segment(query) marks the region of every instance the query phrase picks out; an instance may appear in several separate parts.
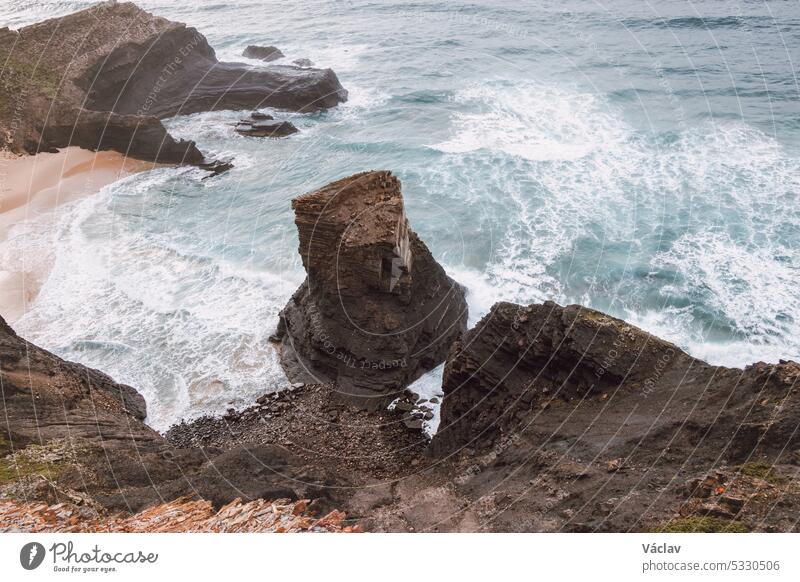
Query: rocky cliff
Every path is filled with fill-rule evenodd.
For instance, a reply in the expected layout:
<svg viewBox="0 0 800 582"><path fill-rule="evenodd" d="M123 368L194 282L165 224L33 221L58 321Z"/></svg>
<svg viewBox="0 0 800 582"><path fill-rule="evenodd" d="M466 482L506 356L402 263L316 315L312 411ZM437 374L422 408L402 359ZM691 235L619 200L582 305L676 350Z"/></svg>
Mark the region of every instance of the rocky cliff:
<svg viewBox="0 0 800 582"><path fill-rule="evenodd" d="M740 369L712 366L623 321L581 306L497 304L474 328L464 333L465 309L462 290L448 278L407 224L398 181L387 172L369 172L340 181L293 201L307 280L284 311L281 343L288 374L325 376L328 383L271 387L246 410L179 424L162 436L147 428L145 404L136 391L97 371L64 360L23 340L0 318L0 496L14 500L0 509L20 529L98 530L182 528L172 517L184 514L191 529L218 531L245 526L227 515L266 507L256 500L314 500L310 505L283 503L296 519L277 513L247 524L252 530L313 529L321 516L334 515L334 530L359 524L372 531L798 531L800 506L800 367L796 362L759 363ZM447 351L440 428L432 440L406 424L401 410L383 406L416 375L441 361ZM360 365L406 357L405 368ZM162 506L190 494L199 500ZM352 521L344 522L331 509L344 510Z"/></svg>
<svg viewBox="0 0 800 582"><path fill-rule="evenodd" d="M69 15L28 26L16 31L0 28L0 59L4 64L0 77L0 122L4 130L0 138L0 147L19 153L33 153L71 145L94 149L111 149L140 158L162 162L198 164L204 159L193 142L173 139L158 120L165 117L219 109L249 109L269 106L304 112L334 106L348 97L333 71L286 66L252 67L244 64L219 62L204 36L193 28L152 15L130 3L103 3Z"/></svg>
<svg viewBox="0 0 800 582"><path fill-rule="evenodd" d="M22 339L0 317L0 497L43 500L50 503L69 502L119 511L135 511L153 504L185 495L196 495L219 506L238 498L245 499L313 498L324 504L330 492L326 472L297 458L284 448L271 445L227 448L228 450L173 447L160 435L145 425L145 401L133 388L120 384L101 372L64 360Z"/></svg>
<svg viewBox="0 0 800 582"><path fill-rule="evenodd" d="M359 174L340 180L292 201L300 242L299 251L308 276L281 314L278 335L282 343L282 363L291 380L303 382L334 382L342 395L369 408L383 408L415 379L443 362L451 344L466 329L467 309L463 288L446 275L408 223L398 180L390 172L376 171Z"/></svg>
<svg viewBox="0 0 800 582"><path fill-rule="evenodd" d="M567 440L584 455L614 455L618 457L655 458L667 443L704 444L694 455L702 457L720 455L731 461L743 462L754 456L767 455L772 460L787 448L792 451L800 447L800 434L795 430L800 416L800 367L794 361L776 365L756 364L743 370L713 366L691 357L677 347L624 322L576 304L564 308L554 303L525 306L501 302L455 345L444 370L442 424L433 444L436 451L445 452L473 445L487 446L503 435L528 425L541 434L544 446L551 439Z"/></svg>
<svg viewBox="0 0 800 582"><path fill-rule="evenodd" d="M508 493L506 517L498 516L495 528L517 527L522 523L549 522L558 529L624 531L658 527L676 531L703 530L745 531L752 529L787 531L798 528L791 512L798 506L800 450L800 366L796 363L756 364L740 369L712 366L623 321L577 305L562 307L554 303L524 306L500 302L453 347L445 368L440 429L431 443L431 453L439 459L482 459L467 486L474 496L494 485Z"/></svg>

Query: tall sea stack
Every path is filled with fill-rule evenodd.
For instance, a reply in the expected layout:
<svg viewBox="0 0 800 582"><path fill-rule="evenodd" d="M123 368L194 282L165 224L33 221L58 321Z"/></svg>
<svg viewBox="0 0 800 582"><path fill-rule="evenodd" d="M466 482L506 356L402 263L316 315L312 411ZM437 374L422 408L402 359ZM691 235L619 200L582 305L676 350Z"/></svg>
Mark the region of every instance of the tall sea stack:
<svg viewBox="0 0 800 582"><path fill-rule="evenodd" d="M374 171L359 174L337 181L292 201L300 242L299 251L308 276L281 314L278 335L282 343L282 363L291 381L334 382L340 394L368 408L377 408L391 401L410 383L444 361L451 345L466 329L467 309L463 288L446 274L407 222L399 180L387 171Z"/></svg>

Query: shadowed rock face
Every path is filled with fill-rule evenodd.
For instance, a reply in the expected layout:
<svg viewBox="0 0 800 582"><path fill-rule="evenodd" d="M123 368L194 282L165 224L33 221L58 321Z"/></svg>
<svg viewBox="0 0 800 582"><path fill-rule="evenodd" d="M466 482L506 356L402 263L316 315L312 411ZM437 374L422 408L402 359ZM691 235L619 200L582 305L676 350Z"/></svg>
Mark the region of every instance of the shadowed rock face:
<svg viewBox="0 0 800 582"><path fill-rule="evenodd" d="M409 227L404 210L399 181L388 172L378 171L353 175L292 201L300 242L300 252L308 277L282 312L279 334L282 340L282 363L292 381L334 381L343 395L369 408L384 406L411 382L443 361L452 343L465 329L467 310L463 289L449 277L433 258L425 245Z"/></svg>
<svg viewBox="0 0 800 582"><path fill-rule="evenodd" d="M20 338L0 316L0 386L2 390L2 437L16 448L22 448L31 443L41 443L70 434L76 438L115 440L138 439L149 442L159 441L161 436L142 424L146 414L145 401L135 389L115 382L104 373L62 359Z"/></svg>
<svg viewBox="0 0 800 582"><path fill-rule="evenodd" d="M443 380L444 395L440 428L431 445L437 454L449 453L464 447L489 447L504 435L527 432L544 450L557 443L570 447L571 455L588 460L596 456L653 462L670 447L702 461L746 462L752 455L765 455L771 459L800 447L800 431L796 430L800 416L800 366L792 361L777 365L755 364L743 370L713 366L689 356L679 348L613 317L576 305L565 307L550 303L526 306L500 303L456 344L448 359ZM659 470L679 471L679 464L659 460Z"/></svg>
<svg viewBox="0 0 800 582"><path fill-rule="evenodd" d="M0 138L0 146L21 153L34 153L73 144L91 149L111 149L153 161L197 164L204 158L191 141L173 140L158 119L174 115L224 109L250 109L269 106L304 112L329 107L346 100L347 94L331 69L303 69L289 66L251 67L243 63L218 63L213 49L196 29L149 14L130 3L103 3L89 9L13 31L0 29L0 58L6 65L0 76L0 120L6 131Z"/></svg>
<svg viewBox="0 0 800 582"><path fill-rule="evenodd" d="M116 382L104 373L76 363L68 362L22 339L0 317L0 498L10 486L23 498L42 498L54 503L83 495L109 509L135 511L152 504L186 495L199 495L219 506L239 497L249 500L260 498L326 498L331 492L325 489L328 479L325 472L296 458L282 447L267 445L236 447L224 452L212 449L181 449L170 446L163 437L142 423L146 414L145 401L133 388ZM42 445L58 448L63 458L49 451L44 459L35 464L8 461L17 453L31 451Z"/></svg>

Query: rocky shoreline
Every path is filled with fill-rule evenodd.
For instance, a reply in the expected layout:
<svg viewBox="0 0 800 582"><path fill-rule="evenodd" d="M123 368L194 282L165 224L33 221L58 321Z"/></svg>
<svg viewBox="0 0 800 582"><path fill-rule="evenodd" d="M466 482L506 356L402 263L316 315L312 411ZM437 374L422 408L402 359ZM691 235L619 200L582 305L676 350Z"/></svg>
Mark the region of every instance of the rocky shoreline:
<svg viewBox="0 0 800 582"><path fill-rule="evenodd" d="M145 401L138 391L86 366L66 361L24 340L0 317L0 511L25 531L156 531L159 527L181 529L167 516L183 511L201 531L355 530L410 531L799 531L800 489L800 365L794 362L757 363L742 369L712 366L621 320L579 305L498 303L470 330L464 288L447 274L408 222L399 180L388 171L367 171L339 180L292 200L301 258L307 275L276 321L267 321L289 382L284 386L264 386L264 394L245 410L179 423L162 435L148 427ZM272 107L304 112L333 107L348 97L331 69L218 62L212 48L195 29L151 15L132 4L106 3L16 31L0 29L0 57L10 64L1 89L0 121L6 129L0 145L20 154L68 146L107 149L158 162L194 164L221 173L230 163L208 161L192 141L174 140L160 119L200 111ZM444 363L442 402L423 403L409 389L414 381ZM245 135L276 137L291 133L294 127L256 113L236 127ZM440 426L432 439L422 428L440 403ZM274 47L262 47L256 58L277 58ZM260 521L267 506L283 508Z"/></svg>
<svg viewBox="0 0 800 582"><path fill-rule="evenodd" d="M256 68L242 63L219 62L212 47L197 29L152 15L131 3L105 2L75 13L18 29L0 28L0 58L5 64L0 87L0 148L27 155L74 145L91 150L114 150L139 159L164 163L199 165L210 162L192 141L174 139L162 124L161 118L222 109L251 110L268 106L302 113L332 107L348 99L333 70L274 65Z"/></svg>
<svg viewBox="0 0 800 582"><path fill-rule="evenodd" d="M359 371L358 382L376 387L369 398L352 398L353 371L327 366L325 355L306 359L309 373L321 369L328 381L296 382L266 393L245 410L181 423L162 436L146 427L144 402L137 392L92 369L65 361L22 340L4 323L0 329L0 380L3 392L0 495L6 498L95 508L97 512L131 514L188 495L220 507L239 499L246 503L261 499L311 499L307 515L321 517L335 510L348 514L346 525L379 531L797 531L800 503L799 364L755 364L742 370L712 366L623 321L581 306L497 304L474 328L461 333L462 296L441 295L454 302L457 334L437 334L447 351L439 431L431 438L407 417L417 400L407 389L416 374L386 370ZM306 351L325 345L296 331L313 300L342 305L352 295L375 316L409 317L422 300L412 291L400 302L394 291L423 284L425 298L461 288L446 278L427 288L421 276L447 277L433 259L403 239L415 237L404 216L399 184L388 172L372 172L345 179L295 201L300 243L309 277L300 290L307 300L289 303L295 314L282 316L282 349L309 340ZM373 278L369 263L356 275L353 260L336 261L338 236L378 264L404 257L396 282ZM372 357L396 357L395 347L347 332L341 336L350 354L369 349ZM324 244L318 245L302 231L319 221L306 219L305 206L312 201L321 203ZM351 197L389 205L362 223ZM329 328L346 329L335 311L314 310ZM431 356L428 362L408 362L429 370L440 358ZM374 234L392 232L388 246ZM337 228L336 216L355 228ZM388 230L366 227L392 223ZM409 337L400 325L396 337ZM289 372L297 360L284 360Z"/></svg>

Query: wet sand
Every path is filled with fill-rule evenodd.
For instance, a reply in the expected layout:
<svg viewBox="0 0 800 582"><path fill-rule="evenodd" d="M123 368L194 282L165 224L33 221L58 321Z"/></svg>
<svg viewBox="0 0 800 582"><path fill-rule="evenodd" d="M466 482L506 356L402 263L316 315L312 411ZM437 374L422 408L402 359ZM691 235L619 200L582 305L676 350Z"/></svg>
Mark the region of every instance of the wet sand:
<svg viewBox="0 0 800 582"><path fill-rule="evenodd" d="M58 153L41 153L34 156L16 156L0 151L0 245L4 244L15 225L51 212L64 204L97 192L104 186L133 173L157 167L154 163L127 158L116 151L93 152L76 147L61 149ZM0 264L0 314L10 323L22 316L38 291L41 276L13 269L5 271L6 265Z"/></svg>

